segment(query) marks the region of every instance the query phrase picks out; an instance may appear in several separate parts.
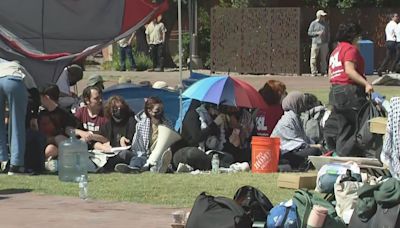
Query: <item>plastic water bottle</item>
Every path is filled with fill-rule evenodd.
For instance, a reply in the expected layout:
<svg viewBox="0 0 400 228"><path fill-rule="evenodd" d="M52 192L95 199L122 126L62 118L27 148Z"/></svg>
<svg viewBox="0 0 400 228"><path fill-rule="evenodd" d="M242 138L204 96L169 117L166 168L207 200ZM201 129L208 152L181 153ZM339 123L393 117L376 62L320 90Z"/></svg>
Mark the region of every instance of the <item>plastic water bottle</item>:
<svg viewBox="0 0 400 228"><path fill-rule="evenodd" d="M218 154L213 154L211 162L212 169L212 173L216 174L219 173L220 162Z"/></svg>
<svg viewBox="0 0 400 228"><path fill-rule="evenodd" d="M68 132L70 137L70 138L64 141L59 145L58 165L58 174L59 180L63 181L72 182L79 182L81 175L87 175L87 166L89 158L88 157L88 150L87 145L84 141L78 140L75 136L73 128Z"/></svg>
<svg viewBox="0 0 400 228"><path fill-rule="evenodd" d="M81 175L79 182L79 196L82 200L86 200L88 197L88 184L87 175Z"/></svg>

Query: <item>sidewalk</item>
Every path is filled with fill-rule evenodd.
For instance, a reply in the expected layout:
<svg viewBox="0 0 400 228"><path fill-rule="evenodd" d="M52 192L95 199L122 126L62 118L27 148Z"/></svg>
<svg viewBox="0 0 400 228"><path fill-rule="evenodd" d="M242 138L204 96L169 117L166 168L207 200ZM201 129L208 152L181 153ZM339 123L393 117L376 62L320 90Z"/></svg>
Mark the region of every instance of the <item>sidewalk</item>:
<svg viewBox="0 0 400 228"><path fill-rule="evenodd" d="M5 228L103 228L125 228L129 227L146 228L162 228L171 227L172 218L171 213L177 210L187 210L189 209L169 208L165 206L158 206L125 202L112 202L88 200L86 201L73 197L43 195L29 192L17 193L20 190L11 190L8 192L3 189L0 193L0 227Z"/></svg>

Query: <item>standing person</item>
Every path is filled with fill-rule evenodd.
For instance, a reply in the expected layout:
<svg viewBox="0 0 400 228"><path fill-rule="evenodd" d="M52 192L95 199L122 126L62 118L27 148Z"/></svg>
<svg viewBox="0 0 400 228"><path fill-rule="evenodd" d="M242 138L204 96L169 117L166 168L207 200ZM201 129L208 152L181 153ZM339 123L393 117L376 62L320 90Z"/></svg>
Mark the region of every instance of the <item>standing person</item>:
<svg viewBox="0 0 400 228"><path fill-rule="evenodd" d="M324 75L327 73L327 60L329 49L330 31L329 26L326 20L327 13L322 10L318 10L316 13L316 19L313 21L311 23L308 30L308 34L312 39L311 51L310 56L310 67L312 76L318 76L317 59L319 56L321 74Z"/></svg>
<svg viewBox="0 0 400 228"><path fill-rule="evenodd" d="M378 69L378 75L382 77L382 72L385 71L389 70L394 71L395 64L396 50L396 30L397 24L399 21L399 17L397 13L393 13L391 18L385 29L386 40L385 44L386 50L386 55L382 63Z"/></svg>
<svg viewBox="0 0 400 228"><path fill-rule="evenodd" d="M149 70L152 71L163 72L164 70L164 60L163 53L165 38L165 34L167 30L164 25L161 21L162 17L160 14L159 16L153 19L153 21L148 24L145 31L147 43L149 44L149 51L153 64L153 69Z"/></svg>
<svg viewBox="0 0 400 228"><path fill-rule="evenodd" d="M125 71L126 69L126 57L128 57L128 61L130 62L131 67L131 71L136 71L136 64L133 55L132 51L132 47L131 43L133 39L135 36L135 31L131 36L123 38L122 39L118 41L119 48L120 64L120 71Z"/></svg>
<svg viewBox="0 0 400 228"><path fill-rule="evenodd" d="M0 164L9 160L9 151L7 147L8 141L6 135L7 133L4 118L5 120L5 105L7 100L11 119L9 126L11 126L11 140L9 144L11 155L10 166L8 173L10 175L25 173L24 166L26 135L25 123L28 101L28 91L31 94L35 101L36 112L40 102L39 93L32 77L21 64L15 61L8 61L0 58L0 129Z"/></svg>
<svg viewBox="0 0 400 228"><path fill-rule="evenodd" d="M357 47L358 42L361 38L361 29L358 24L351 23L339 25L336 38L339 43L331 55L329 62L329 74L331 86L329 97L329 102L333 107L332 113L337 119L337 124L336 153L341 156L350 156L355 153L355 134L357 123L357 116L359 111L366 101L366 94L370 94L373 90L373 88L364 75L364 60L360 52Z"/></svg>

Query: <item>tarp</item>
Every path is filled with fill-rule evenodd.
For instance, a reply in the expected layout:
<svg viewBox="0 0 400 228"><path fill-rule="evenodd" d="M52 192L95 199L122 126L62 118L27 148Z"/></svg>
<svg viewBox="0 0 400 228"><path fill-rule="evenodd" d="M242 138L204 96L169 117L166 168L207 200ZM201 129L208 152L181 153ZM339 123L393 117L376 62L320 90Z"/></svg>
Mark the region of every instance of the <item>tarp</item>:
<svg viewBox="0 0 400 228"><path fill-rule="evenodd" d="M128 35L168 8L167 0L162 1L156 0L0 0L0 57L9 60L19 60L33 76L38 85L56 81L64 67L73 61L78 61L85 57L98 51L109 44Z"/></svg>
<svg viewBox="0 0 400 228"><path fill-rule="evenodd" d="M103 91L103 99L106 100L112 96L117 95L123 97L133 111L137 113L143 110L144 106L145 99L151 96L155 96L159 98L163 101L165 114L168 119L175 125L179 115L179 93L162 89L154 89L150 87L147 87L130 84L122 84L120 85L116 85L108 88Z"/></svg>

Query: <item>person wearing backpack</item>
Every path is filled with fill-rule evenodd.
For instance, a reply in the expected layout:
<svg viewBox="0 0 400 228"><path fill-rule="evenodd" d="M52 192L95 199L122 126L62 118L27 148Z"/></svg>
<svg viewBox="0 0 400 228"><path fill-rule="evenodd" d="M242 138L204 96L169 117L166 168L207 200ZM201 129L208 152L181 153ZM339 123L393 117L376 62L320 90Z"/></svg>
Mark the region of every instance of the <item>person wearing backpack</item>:
<svg viewBox="0 0 400 228"><path fill-rule="evenodd" d="M355 137L357 129L357 120L358 112L366 102L366 94L371 94L373 91L373 87L366 79L364 71L364 60L357 46L358 42L361 38L361 27L357 24L350 23L346 24L340 24L336 35L336 39L339 43L331 55L329 61L329 70L328 74L330 78L331 88L329 96L329 102L333 107L332 113L336 117L337 121L336 153L341 156L351 156L354 152L356 148L356 142Z"/></svg>
<svg viewBox="0 0 400 228"><path fill-rule="evenodd" d="M280 158L288 160L290 165L294 169L307 169L308 167L306 161L309 156L316 156L321 155L322 146L319 144L314 144L306 135L300 119L300 114L305 111L304 94L297 91L290 92L283 100L282 103L284 114L275 127L270 137L276 137L280 138L280 150L281 154Z"/></svg>

